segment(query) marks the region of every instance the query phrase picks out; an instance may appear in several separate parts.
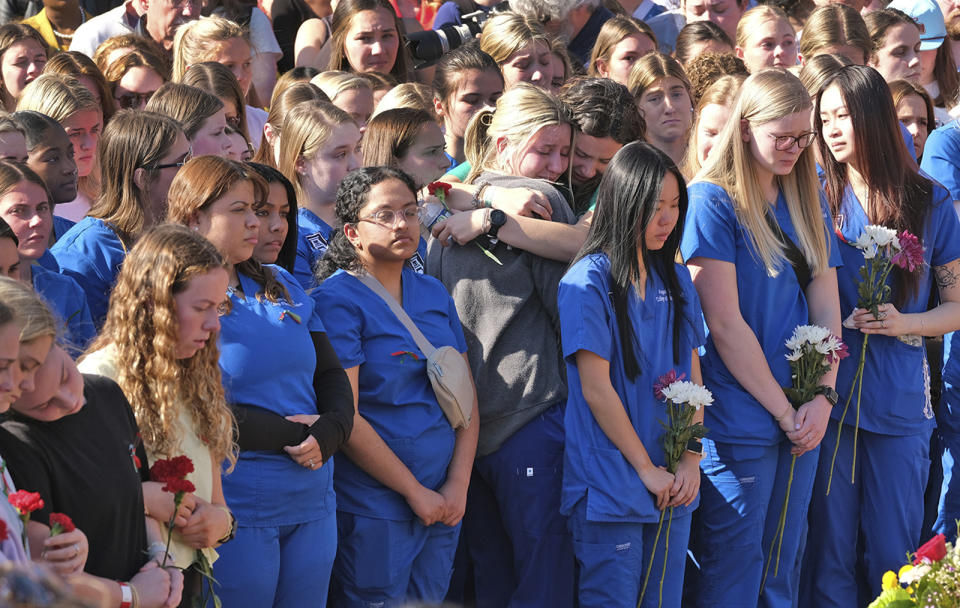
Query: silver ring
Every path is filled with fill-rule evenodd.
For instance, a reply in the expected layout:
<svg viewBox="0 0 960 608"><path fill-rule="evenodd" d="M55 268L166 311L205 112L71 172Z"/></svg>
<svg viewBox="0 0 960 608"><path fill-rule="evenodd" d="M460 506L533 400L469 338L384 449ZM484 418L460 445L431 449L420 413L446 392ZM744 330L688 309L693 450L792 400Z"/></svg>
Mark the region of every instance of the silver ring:
<svg viewBox="0 0 960 608"><path fill-rule="evenodd" d="M312 468L313 468L314 464L312 459L309 459L308 462L309 467Z"/></svg>
<svg viewBox="0 0 960 608"><path fill-rule="evenodd" d="M885 321L883 320L881 320L881 328L884 328L885 330Z"/></svg>
<svg viewBox="0 0 960 608"><path fill-rule="evenodd" d="M79 557L80 550L78 545L76 543L74 546L75 552L73 557L76 558L78 555Z"/></svg>

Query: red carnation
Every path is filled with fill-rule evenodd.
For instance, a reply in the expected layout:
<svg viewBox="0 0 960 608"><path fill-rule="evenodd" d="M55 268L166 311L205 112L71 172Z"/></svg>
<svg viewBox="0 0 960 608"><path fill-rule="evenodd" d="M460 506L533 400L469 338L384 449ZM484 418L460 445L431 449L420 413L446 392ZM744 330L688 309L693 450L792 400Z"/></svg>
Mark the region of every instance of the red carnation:
<svg viewBox="0 0 960 608"><path fill-rule="evenodd" d="M36 492L29 492L25 490L18 490L8 496L8 501L17 511L21 517L28 517L33 511L44 508L44 502L40 494Z"/></svg>
<svg viewBox="0 0 960 608"><path fill-rule="evenodd" d="M892 263L909 272L913 272L923 266L924 262L923 254L925 249L920 242L918 237L906 231L902 231L898 236L900 247L900 251L895 254L891 259Z"/></svg>
<svg viewBox="0 0 960 608"><path fill-rule="evenodd" d="M194 471L194 465L189 457L181 455L170 459L162 459L155 462L150 469L150 476L153 481L166 482L172 479L182 479Z"/></svg>
<svg viewBox="0 0 960 608"><path fill-rule="evenodd" d="M683 380L685 377L685 373L682 373L678 376L675 370L672 369L659 377L654 384L654 393L657 400L664 401L666 398L662 391L675 382Z"/></svg>
<svg viewBox="0 0 960 608"><path fill-rule="evenodd" d="M918 565L922 563L934 563L944 558L947 554L945 534L938 534L917 549L914 559L914 565Z"/></svg>
<svg viewBox="0 0 960 608"><path fill-rule="evenodd" d="M175 494L180 493L190 493L195 492L195 487L193 483L186 479L168 479L162 489L163 491L170 492Z"/></svg>
<svg viewBox="0 0 960 608"><path fill-rule="evenodd" d="M446 197L451 189L451 185L447 183L439 181L435 181L428 185L428 193L438 198L442 203L445 202Z"/></svg>
<svg viewBox="0 0 960 608"><path fill-rule="evenodd" d="M51 536L56 536L60 534L67 533L74 531L76 528L70 517L62 513L51 513L49 519L51 530Z"/></svg>

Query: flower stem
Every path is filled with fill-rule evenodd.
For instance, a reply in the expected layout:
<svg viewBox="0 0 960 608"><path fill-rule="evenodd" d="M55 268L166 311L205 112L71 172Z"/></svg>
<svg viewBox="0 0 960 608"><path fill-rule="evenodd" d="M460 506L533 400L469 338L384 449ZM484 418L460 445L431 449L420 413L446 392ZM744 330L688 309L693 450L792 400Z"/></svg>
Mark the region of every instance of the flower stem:
<svg viewBox="0 0 960 608"><path fill-rule="evenodd" d="M665 541L665 547L663 559L663 564L660 582L659 585L658 608L662 608L663 587L667 568L667 561L669 546L669 540L670 532L674 510L674 507L670 507L670 514L668 520Z"/></svg>
<svg viewBox="0 0 960 608"><path fill-rule="evenodd" d="M864 364L864 360L868 335L865 334L863 343L861 349L861 354L856 373L854 377L853 383L838 424L837 438L833 452L831 462L826 495L830 494L835 465L841 438L843 426L853 395L853 386L862 380ZM857 417L859 421L859 399L858 397L857 410Z"/></svg>
<svg viewBox="0 0 960 608"><path fill-rule="evenodd" d="M853 484L855 479L855 473L857 450L857 445L859 425L862 387L863 383L863 374L867 345L870 334L865 334L862 346L861 357L858 367L857 404L856 409L856 418L854 432L853 452L851 474L851 484Z"/></svg>
<svg viewBox="0 0 960 608"><path fill-rule="evenodd" d="M777 552L777 556L775 565L774 576L778 577L779 564L781 553L786 519L788 508L788 503L794 477L794 473L797 456L793 454L789 474L787 488L785 496L779 524L779 538Z"/></svg>
<svg viewBox="0 0 960 608"><path fill-rule="evenodd" d="M638 608L641 606L649 580L660 535L663 525L665 513L664 509L661 513L651 555L645 575L638 604Z"/></svg>

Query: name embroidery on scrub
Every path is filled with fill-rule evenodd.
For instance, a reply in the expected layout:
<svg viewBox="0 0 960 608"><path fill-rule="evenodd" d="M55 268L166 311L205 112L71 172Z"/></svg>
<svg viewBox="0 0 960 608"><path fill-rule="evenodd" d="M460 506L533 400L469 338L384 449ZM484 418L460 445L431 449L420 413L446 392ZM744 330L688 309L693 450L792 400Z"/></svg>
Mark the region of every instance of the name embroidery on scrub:
<svg viewBox="0 0 960 608"><path fill-rule="evenodd" d="M410 267L414 271L419 274L423 274L425 270L425 265L422 257L418 251L414 256L408 259L407 262Z"/></svg>
<svg viewBox="0 0 960 608"><path fill-rule="evenodd" d="M669 302L670 298L667 293L665 289L660 288L657 292L655 299L656 302L661 303Z"/></svg>
<svg viewBox="0 0 960 608"><path fill-rule="evenodd" d="M328 245L328 240L323 236L321 232L316 232L306 236L307 241L313 249L318 251L322 249L326 249Z"/></svg>

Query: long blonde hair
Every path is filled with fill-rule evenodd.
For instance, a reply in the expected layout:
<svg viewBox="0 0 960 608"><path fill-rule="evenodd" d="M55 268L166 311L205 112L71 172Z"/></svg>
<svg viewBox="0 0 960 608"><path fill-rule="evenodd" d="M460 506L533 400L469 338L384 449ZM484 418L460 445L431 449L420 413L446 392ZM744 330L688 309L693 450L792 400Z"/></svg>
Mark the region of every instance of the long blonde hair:
<svg viewBox="0 0 960 608"><path fill-rule="evenodd" d="M480 49L491 56L500 67L516 52L522 49L531 43L541 42L546 48L551 49L551 42L542 25L533 19L511 12L497 13L489 18L484 25L480 39Z"/></svg>
<svg viewBox="0 0 960 608"><path fill-rule="evenodd" d="M211 243L186 227L168 224L147 231L128 254L111 295L110 305L102 333L88 352L111 346L116 349L119 373L117 381L132 407L144 444L152 452L168 458L177 455L183 430L178 422L182 408L190 413L196 434L209 448L215 463L228 458L232 466L236 462L237 448L234 439L234 418L225 398L221 377L216 333L193 357L178 360L175 356L179 332L175 296L186 289L191 279L217 268L226 268L223 259Z"/></svg>
<svg viewBox="0 0 960 608"><path fill-rule="evenodd" d="M826 49L838 46L851 46L863 51L864 63L869 59L872 51L872 44L868 29L859 12L849 6L839 3L831 3L819 7L813 11L804 26L799 45L799 53L805 63Z"/></svg>
<svg viewBox="0 0 960 608"><path fill-rule="evenodd" d="M177 28L173 44L172 81L180 82L190 65L210 60L214 55L217 45L235 38L243 39L252 48L248 31L233 21L215 15L206 18L190 21Z"/></svg>
<svg viewBox="0 0 960 608"><path fill-rule="evenodd" d="M267 118L266 123L271 126L273 141L268 140L265 132L259 148L254 158L254 162L266 164L277 169L277 162L278 148L281 137L284 118L288 115L292 108L304 102L313 101L330 103L328 97L319 89L308 82L293 82L278 95L274 95Z"/></svg>
<svg viewBox="0 0 960 608"><path fill-rule="evenodd" d="M471 182L486 170L511 173L511 169L498 152L496 142L499 137L505 137L514 154L521 150L533 135L544 127L565 124L574 125L572 114L568 106L554 95L527 83L519 83L506 91L497 101L496 110L482 109L470 120L465 135L465 155L473 166L467 180Z"/></svg>
<svg viewBox="0 0 960 608"><path fill-rule="evenodd" d="M328 102L316 101L307 101L298 104L292 108L283 121L279 144L279 157L278 168L294 186L298 204L305 207L309 203L306 190L302 183L302 177L296 169L297 160L301 158L309 159L327 142L333 133L333 126L353 122L350 115Z"/></svg>
<svg viewBox="0 0 960 608"><path fill-rule="evenodd" d="M770 274L777 274L783 269L785 258L782 243L767 222L768 205L756 172L755 161L747 143L743 141L742 120L755 127L799 112L811 110L813 105L809 95L798 78L783 70L765 69L750 76L743 84L727 125L718 137L710 156L693 181L705 181L721 186L730 195L738 222L744 227L755 250ZM777 178L798 238L798 244L815 276L828 268L828 248L812 149L808 147L802 151L791 173Z"/></svg>
<svg viewBox="0 0 960 608"><path fill-rule="evenodd" d="M689 178L697 174L702 167L698 155L698 128L703 109L707 106L712 104L732 108L742 85L746 78L743 74L721 76L708 87L700 98L696 108L696 118L691 129L691 135L683 162L682 173Z"/></svg>

